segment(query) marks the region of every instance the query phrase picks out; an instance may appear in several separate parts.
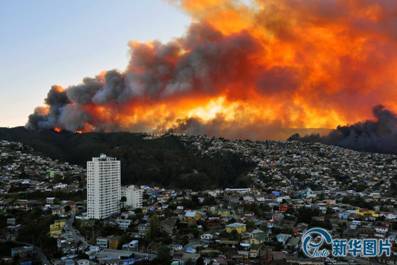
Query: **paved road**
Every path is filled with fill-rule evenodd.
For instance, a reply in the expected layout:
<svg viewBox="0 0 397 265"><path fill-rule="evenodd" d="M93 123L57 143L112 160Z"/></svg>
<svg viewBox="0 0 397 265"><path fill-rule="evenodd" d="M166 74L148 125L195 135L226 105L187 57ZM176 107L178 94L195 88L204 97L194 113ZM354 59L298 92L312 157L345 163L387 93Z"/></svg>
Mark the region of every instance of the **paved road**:
<svg viewBox="0 0 397 265"><path fill-rule="evenodd" d="M65 225L64 230L72 235L74 241L77 242L81 242L81 244L84 248L84 249L88 247L88 245L89 245L85 239L75 227L73 227L74 218L75 218L73 214L66 222Z"/></svg>

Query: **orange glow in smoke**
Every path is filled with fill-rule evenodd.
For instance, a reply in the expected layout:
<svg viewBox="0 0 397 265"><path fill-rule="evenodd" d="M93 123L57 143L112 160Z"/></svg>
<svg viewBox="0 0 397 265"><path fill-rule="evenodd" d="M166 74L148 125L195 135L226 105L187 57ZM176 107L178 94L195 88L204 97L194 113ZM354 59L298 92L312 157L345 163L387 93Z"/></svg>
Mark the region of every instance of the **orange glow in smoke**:
<svg viewBox="0 0 397 265"><path fill-rule="evenodd" d="M205 125L216 127L216 133L208 129L206 133L220 135L236 128L259 131L268 128L330 128L371 118L371 108L380 103L397 112L397 34L394 25L395 15L392 11L397 5L391 3L382 5L372 1L353 0L349 1L280 0L252 1L213 0L179 0L174 2L182 9L191 15L194 22L199 23L202 31L214 31L222 35L226 48L233 44L233 38L244 35L253 44L246 49L244 43L233 46L234 51L209 65L220 70L215 74L208 87L193 87L174 94L165 93L155 99L148 96L136 97L120 104L111 101L99 104L89 103L83 105L82 109L95 119L84 124L78 131L83 132L97 130L100 123L103 131L114 131L113 125L117 124L117 129L133 131L163 132L179 126L190 119L194 119ZM163 71L156 68L156 58L161 50L157 42L142 43L133 41L129 44L133 52L132 61L137 59L134 53L137 49L147 57L141 62L131 64L125 72L139 75L147 71L144 65L153 62L153 71ZM195 51L183 37L173 41L178 48L176 52L162 59L176 68L177 63L188 59ZM206 44L208 40L202 37L194 40L193 45ZM281 138L275 133L263 133L264 137ZM96 77L100 80L105 80L105 72ZM223 71L229 78L223 78ZM222 53L222 49L213 56ZM170 78L163 74L162 78Z"/></svg>

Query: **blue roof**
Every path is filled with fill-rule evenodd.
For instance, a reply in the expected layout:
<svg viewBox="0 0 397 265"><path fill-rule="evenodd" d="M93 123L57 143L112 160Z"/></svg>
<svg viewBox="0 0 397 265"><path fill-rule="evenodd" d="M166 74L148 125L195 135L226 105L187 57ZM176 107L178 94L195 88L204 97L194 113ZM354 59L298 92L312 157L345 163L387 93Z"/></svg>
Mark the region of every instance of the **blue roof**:
<svg viewBox="0 0 397 265"><path fill-rule="evenodd" d="M281 192L277 191L272 191L272 195L276 196L280 196L281 194Z"/></svg>

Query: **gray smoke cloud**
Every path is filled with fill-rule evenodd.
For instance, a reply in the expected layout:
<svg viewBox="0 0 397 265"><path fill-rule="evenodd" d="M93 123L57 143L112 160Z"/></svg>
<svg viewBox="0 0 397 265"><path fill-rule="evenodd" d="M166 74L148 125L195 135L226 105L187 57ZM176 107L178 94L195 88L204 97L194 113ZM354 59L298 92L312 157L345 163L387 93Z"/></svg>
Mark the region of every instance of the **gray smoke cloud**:
<svg viewBox="0 0 397 265"><path fill-rule="evenodd" d="M54 124L56 124L59 116L63 114L64 107L70 103L69 99L62 87L54 85L51 88L46 97L45 102L49 107L48 112L41 107L37 107L34 111L29 117L28 127L33 128L44 128L48 129L50 128L54 128Z"/></svg>
<svg viewBox="0 0 397 265"><path fill-rule="evenodd" d="M286 139L294 133L305 135L310 135L314 134L322 135L330 131L326 129L300 128L287 128L277 121L262 123L241 123L241 121L226 121L222 115L219 115L208 122L204 122L198 118L191 118L180 120L177 126L176 126L168 131L172 133L181 133L191 135L204 135L212 137L222 137L228 139L246 139L253 140L276 139Z"/></svg>
<svg viewBox="0 0 397 265"><path fill-rule="evenodd" d="M192 24L185 37L163 44L157 41L149 44L141 43L131 43L131 59L127 69L123 72L112 70L93 78L87 77L80 84L63 89L54 86L48 93L45 103L48 107L47 113L43 108L36 108L34 113L30 115L26 126L31 129L45 129L58 127L66 130L75 131L88 126L93 130L102 131L133 130L137 128L147 130L145 122L130 124L128 128L121 126L118 117L137 102L165 100L183 96L189 93L197 93L201 95L211 95L218 92L218 89L228 83L243 84L252 78L240 68L250 69L248 56L260 48L256 41L246 32L225 36L208 25L201 23ZM100 119L92 109L99 106L103 107L110 118Z"/></svg>
<svg viewBox="0 0 397 265"><path fill-rule="evenodd" d="M111 70L94 77L85 77L80 84L61 89L57 88L51 89L45 101L46 107L37 107L29 117L27 127L32 129L61 128L73 131L127 131L162 132L170 128L182 132L197 133L234 138L261 139L265 138L282 139L289 130L284 127L333 127L338 120L354 121L357 116L368 112L371 107L380 103L395 108L395 93L396 77L394 71L397 60L396 40L397 36L396 1L382 0L378 1L370 0L339 1L329 0L280 0L276 1L252 1L252 5L246 6L240 1L227 1L215 6L210 3L192 5L194 1L176 1L199 22L191 25L185 35L169 42L130 43L131 53L130 62L124 71ZM381 133L372 130L373 124L365 122L355 127L340 127L331 135L320 140L363 149L376 148L383 150L395 133ZM232 111L226 115L230 105L251 106L254 111L248 111L241 115L240 110ZM212 99L224 99L224 105L207 108ZM214 112L224 113L228 118L218 117L209 121L205 117L213 117Z"/></svg>
<svg viewBox="0 0 397 265"><path fill-rule="evenodd" d="M319 142L327 144L335 145L355 150L362 151L385 153L397 153L397 115L381 105L373 107L373 114L376 119L357 123L352 125L344 126L339 126L327 135L323 137L317 134L313 134L301 137L300 135L296 134L290 137L289 139L309 142Z"/></svg>

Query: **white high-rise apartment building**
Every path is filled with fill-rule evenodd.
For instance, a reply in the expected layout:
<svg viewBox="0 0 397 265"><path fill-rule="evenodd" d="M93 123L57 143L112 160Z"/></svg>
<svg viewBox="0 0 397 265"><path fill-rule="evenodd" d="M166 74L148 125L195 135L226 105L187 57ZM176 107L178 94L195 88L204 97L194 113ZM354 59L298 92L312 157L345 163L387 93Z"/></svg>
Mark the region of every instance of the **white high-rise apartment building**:
<svg viewBox="0 0 397 265"><path fill-rule="evenodd" d="M121 182L120 161L115 158L109 157L101 153L100 157L95 157L90 161L87 162L87 217L93 219L103 219L120 212L121 186Z"/></svg>
<svg viewBox="0 0 397 265"><path fill-rule="evenodd" d="M122 196L126 196L126 200L125 205L134 209L137 208L142 208L143 194L143 190L138 188L137 186L131 185L127 187L123 187L122 192Z"/></svg>

